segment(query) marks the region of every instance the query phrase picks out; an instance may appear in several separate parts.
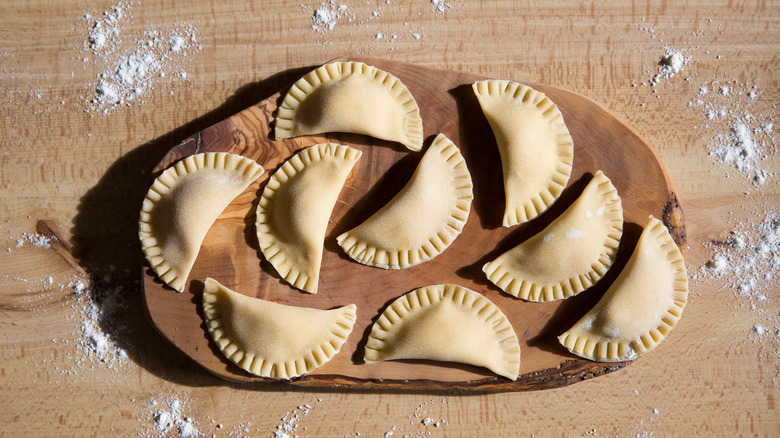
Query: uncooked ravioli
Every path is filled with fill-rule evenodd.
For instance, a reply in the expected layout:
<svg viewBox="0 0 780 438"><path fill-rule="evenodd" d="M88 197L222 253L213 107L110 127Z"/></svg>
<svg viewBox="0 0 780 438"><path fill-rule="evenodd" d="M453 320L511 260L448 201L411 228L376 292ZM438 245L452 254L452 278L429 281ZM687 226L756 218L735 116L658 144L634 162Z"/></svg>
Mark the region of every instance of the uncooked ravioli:
<svg viewBox="0 0 780 438"><path fill-rule="evenodd" d="M323 143L302 150L290 158L271 176L258 203L256 225L260 249L265 257L285 280L295 287L307 292L316 293L318 284L325 235L332 210L348 175L362 153L356 149L331 143Z"/></svg>
<svg viewBox="0 0 780 438"><path fill-rule="evenodd" d="M515 381L519 374L520 358L520 346L514 330L505 315L489 300L480 294L464 287L450 284L423 287L408 293L393 301L373 325L365 348L364 359L366 363L398 359L426 359L438 361L456 362L484 367L501 376Z"/></svg>
<svg viewBox="0 0 780 438"><path fill-rule="evenodd" d="M687 272L681 253L663 223L651 216L626 266L596 305L572 327L558 338L560 343L574 354L590 360L606 362L632 360L656 347L676 325L687 302L688 291Z"/></svg>
<svg viewBox="0 0 780 438"><path fill-rule="evenodd" d="M602 172L598 171L575 202L542 231L485 265L483 269L489 280L509 294L530 301L548 301L564 299L577 294L597 283L605 274L614 262L622 235L623 227L623 216L621 199L612 183Z"/></svg>
<svg viewBox="0 0 780 438"><path fill-rule="evenodd" d="M299 376L321 366L337 354L351 332L356 319L356 306L352 304L335 309L327 310L289 306L247 296L231 290L211 278L206 278L203 296L203 310L207 328L220 350L228 359L250 373L258 376L282 379L288 379Z"/></svg>
<svg viewBox="0 0 780 438"><path fill-rule="evenodd" d="M263 173L263 169L251 159L230 153L209 152L189 156L179 161L156 178L143 201L139 222L139 236L144 254L150 265L159 278L177 291L182 291L207 232L228 204Z"/></svg>
<svg viewBox="0 0 780 438"><path fill-rule="evenodd" d="M278 110L275 121L275 139L332 132L344 132L368 135L377 138L401 143L411 150L418 151L422 148L423 130L418 105L409 91L394 75L361 62L334 62L322 66L305 75L294 84L285 96Z"/></svg>
<svg viewBox="0 0 780 438"><path fill-rule="evenodd" d="M363 264L388 269L400 269L412 266L434 258L448 247L461 232L469 215L472 198L472 181L464 160L457 147L443 135L439 134L424 155L407 185L389 202L362 224L338 237L338 243L350 257Z"/></svg>
<svg viewBox="0 0 780 438"><path fill-rule="evenodd" d="M474 83L472 87L495 136L502 162L505 194L505 210L502 224L507 227L531 220L549 208L561 194L570 177L573 159L573 142L562 116L556 105L543 94L523 84L504 80L487 80Z"/></svg>

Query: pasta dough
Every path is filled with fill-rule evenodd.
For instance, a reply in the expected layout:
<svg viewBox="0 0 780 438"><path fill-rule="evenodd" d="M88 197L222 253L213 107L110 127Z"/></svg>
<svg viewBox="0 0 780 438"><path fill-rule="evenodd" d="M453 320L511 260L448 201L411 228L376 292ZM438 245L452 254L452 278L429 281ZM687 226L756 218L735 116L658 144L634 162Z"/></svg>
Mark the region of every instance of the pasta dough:
<svg viewBox="0 0 780 438"><path fill-rule="evenodd" d="M207 232L228 204L263 173L263 169L252 160L236 154L209 152L189 156L179 161L156 178L144 199L139 220L139 235L143 252L150 265L159 278L177 291L182 291Z"/></svg>
<svg viewBox="0 0 780 438"><path fill-rule="evenodd" d="M480 294L464 287L448 284L424 287L408 293L395 300L382 314L373 326L365 350L364 358L366 363L397 359L425 359L465 363L485 367L497 374L514 381L519 374L520 349L516 334L504 314L489 300Z"/></svg>
<svg viewBox="0 0 780 438"><path fill-rule="evenodd" d="M483 269L489 280L511 295L530 301L548 301L564 299L575 295L597 283L606 273L615 260L623 229L623 216L621 200L611 182L602 172L598 171L575 202L565 212L539 233L485 265Z"/></svg>
<svg viewBox="0 0 780 438"><path fill-rule="evenodd" d="M636 247L626 266L595 307L571 328L558 338L561 344L574 354L595 361L623 361L632 360L656 347L676 325L687 302L688 290L687 271L681 254L663 223L651 216L641 235Z"/></svg>
<svg viewBox="0 0 780 438"><path fill-rule="evenodd" d="M203 310L207 328L220 350L228 359L251 374L278 379L288 379L299 376L321 366L337 354L351 332L356 319L356 306L352 304L331 310L323 310L288 306L246 296L229 289L209 277L205 283L203 298Z"/></svg>
<svg viewBox="0 0 780 438"><path fill-rule="evenodd" d="M334 62L320 67L305 75L294 84L284 98L278 110L275 121L275 139L332 132L344 132L368 135L377 138L401 143L411 150L418 151L422 148L423 131L418 105L409 91L394 75L360 62Z"/></svg>
<svg viewBox="0 0 780 438"><path fill-rule="evenodd" d="M557 106L543 94L519 83L502 80L486 80L473 83L473 89L496 138L502 163L506 204L502 224L507 227L531 220L549 208L561 194L570 177L573 159L573 142Z"/></svg>
<svg viewBox="0 0 780 438"><path fill-rule="evenodd" d="M271 176L258 204L256 225L260 249L266 258L283 278L295 287L307 292L316 293L318 284L325 235L332 210L349 173L361 155L361 151L342 145L323 143L302 150L288 160Z"/></svg>

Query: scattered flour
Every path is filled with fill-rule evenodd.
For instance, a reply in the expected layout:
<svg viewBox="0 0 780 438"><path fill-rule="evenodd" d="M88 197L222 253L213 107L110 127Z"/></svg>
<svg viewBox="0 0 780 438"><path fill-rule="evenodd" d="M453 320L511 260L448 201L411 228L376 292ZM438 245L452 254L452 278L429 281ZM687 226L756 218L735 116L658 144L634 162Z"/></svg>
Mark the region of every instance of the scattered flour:
<svg viewBox="0 0 780 438"><path fill-rule="evenodd" d="M122 106L130 106L132 102L136 102L152 90L172 71L181 69L181 64L189 54L202 50L202 45L198 42L196 29L190 24L181 24L165 29L149 29L127 41L122 39L122 28L133 16L129 13L134 2L121 2L109 8L95 19L90 13L85 14L83 20L89 24L89 30L83 44L84 52L82 60L87 63L91 61L102 70L97 74L95 82L87 85L91 91L85 96L88 112L93 111L108 114ZM188 76L179 74L172 77L182 79Z"/></svg>
<svg viewBox="0 0 780 438"><path fill-rule="evenodd" d="M439 401L432 399L416 406L412 414L408 416L409 422L408 426L392 426L382 435L386 438L392 437L396 435L405 437L420 436L431 436L431 427L438 428L448 424L447 420L433 414L440 412L442 406L448 403L447 398L443 398Z"/></svg>
<svg viewBox="0 0 780 438"><path fill-rule="evenodd" d="M190 417L182 414L183 404L178 398L171 398L164 404L152 399L149 409L151 419L158 436L163 437L171 436L172 433L181 438L194 438L202 435L199 431L194 420Z"/></svg>
<svg viewBox="0 0 780 438"><path fill-rule="evenodd" d="M36 233L22 233L14 237L9 238L13 244L13 249L19 249L23 247L26 243L32 245L33 247L46 249L50 248L50 238L44 235ZM12 247L7 247L8 252L11 252Z"/></svg>
<svg viewBox="0 0 780 438"><path fill-rule="evenodd" d="M759 324L755 324L752 328L752 332L757 335L760 336L764 335L766 332L767 331L763 326Z"/></svg>
<svg viewBox="0 0 780 438"><path fill-rule="evenodd" d="M131 6L131 3L120 2L104 11L103 15L96 19L92 19L92 16L87 12L82 19L92 23L90 31L85 42L85 46L96 51L106 48L107 42L118 39L120 32L120 28L119 24L125 15L125 11Z"/></svg>
<svg viewBox="0 0 780 438"><path fill-rule="evenodd" d="M442 13L446 11L448 9L452 7L451 5L443 0L431 0L431 4L434 8L434 10L438 13Z"/></svg>
<svg viewBox="0 0 780 438"><path fill-rule="evenodd" d="M648 426L652 426L659 418L660 413L660 409L656 407L651 410L651 416L646 418L642 418L634 425L635 431L633 436L637 438L652 438L656 436L651 430L647 430Z"/></svg>
<svg viewBox="0 0 780 438"><path fill-rule="evenodd" d="M299 406L291 412L286 412L282 415L280 424L276 426L275 430L273 431L272 438L298 438L297 431L298 433L299 423L310 411L313 407L307 403Z"/></svg>
<svg viewBox="0 0 780 438"><path fill-rule="evenodd" d="M766 212L763 220L757 223L749 219L738 224L736 229L724 240L713 242L707 245L711 251L710 260L699 269L698 275L720 278L725 281L727 286L734 291L737 296L745 299L752 309L762 303L769 301L770 292L776 288L778 277L773 275L780 267L780 214L770 210Z"/></svg>
<svg viewBox="0 0 780 438"><path fill-rule="evenodd" d="M333 30L339 20L343 19L348 22L353 22L356 17L347 10L347 5L343 3L336 3L335 0L331 0L319 4L313 12L312 17L313 23L310 28L321 33L323 32ZM301 5L301 8L305 11L311 10L309 6Z"/></svg>
<svg viewBox="0 0 780 438"><path fill-rule="evenodd" d="M696 134L691 140L703 143L704 147L693 150L712 161L711 173L736 181L729 186L741 191L744 198L734 204L732 214L738 212L741 219L722 232L720 237L704 244L705 250L709 252L707 261L697 268L688 268L693 292L698 280L732 293L735 310L747 316L744 326L733 332L736 337L745 336L759 347L758 356L769 372L761 374L764 382L778 383L780 379L780 316L775 292L778 286L780 215L775 204L761 206L760 199L751 198L752 193L760 193L765 186L776 184L777 144L773 133L776 104L765 99L775 93L765 93L754 83L744 82L746 71L735 66L726 78L722 77L728 66L719 66L719 77L697 79L697 69L692 69L691 76L683 76L692 58L684 55L694 54L716 62L724 57L691 42L675 40L676 51L664 46L664 53L649 80L642 84L653 86L665 80L667 87L652 87L649 94L656 99L663 97L665 92L672 93L693 90L686 109L702 119L695 127ZM651 35L651 39L662 40L663 30L639 28ZM689 34L693 40L706 34L701 28ZM671 115L675 110L666 105L657 109ZM640 436L651 436L644 432Z"/></svg>
<svg viewBox="0 0 780 438"><path fill-rule="evenodd" d="M767 158L766 149L775 142L771 136L772 128L772 123L751 127L752 117L744 117L731 123L728 133L715 135L709 145L709 156L713 158L717 164L730 167L745 175L757 185L763 185L773 174L759 167ZM707 119L711 118L708 112Z"/></svg>
<svg viewBox="0 0 780 438"><path fill-rule="evenodd" d="M762 379L765 383L780 384L780 363L777 359L780 355L780 314L775 293L778 289L778 278L777 273L780 266L780 214L770 209L764 213L764 219L759 221L748 219L738 223L734 231L729 232L728 238L704 245L710 249L710 260L692 274L692 280L704 279L711 284L715 278L725 287L731 290L737 300L734 310L749 310L749 339L760 346L759 359L775 371L762 374Z"/></svg>
<svg viewBox="0 0 780 438"><path fill-rule="evenodd" d="M771 162L776 159L777 150L773 130L774 115L754 108L762 104L759 91L756 86L750 86L731 81L710 80L701 85L696 93L688 103L689 109L701 111L705 123L695 127L710 138L707 147L708 155L717 166L725 169L727 178L734 173L741 175L750 183L755 186L765 185L775 174L765 169L774 167ZM711 94L709 90L719 90Z"/></svg>
<svg viewBox="0 0 780 438"><path fill-rule="evenodd" d="M715 137L715 141L711 146L710 155L716 157L721 163L732 166L741 171L750 171L754 169L756 159L759 155L759 145L753 140L752 131L745 123L738 122L732 126L728 135Z"/></svg>
<svg viewBox="0 0 780 438"><path fill-rule="evenodd" d="M665 53L658 62L658 72L652 76L648 82L649 86L655 86L661 79L669 79L673 77L678 73L683 70L683 68L691 59L687 58L679 51L667 47L665 49L664 47Z"/></svg>
<svg viewBox="0 0 780 438"><path fill-rule="evenodd" d="M422 42L426 40L423 32L427 31L427 26L419 25L413 26L407 19L409 12L407 7L399 3L388 0L378 2L374 4L367 2L363 5L350 6L348 1L326 0L313 5L301 4L299 9L311 20L310 29L317 34L319 43L326 45L342 45L347 44L359 54L363 55L381 43L384 50L396 50L401 48L398 42ZM443 0L430 0L431 11L424 13L426 17L435 19L453 11L459 6L463 6L462 2L447 2ZM334 32L348 36L347 42L329 41L329 37ZM376 44L367 46L357 42L361 41ZM422 8L416 15L422 16L426 8ZM370 11L365 10L370 6Z"/></svg>

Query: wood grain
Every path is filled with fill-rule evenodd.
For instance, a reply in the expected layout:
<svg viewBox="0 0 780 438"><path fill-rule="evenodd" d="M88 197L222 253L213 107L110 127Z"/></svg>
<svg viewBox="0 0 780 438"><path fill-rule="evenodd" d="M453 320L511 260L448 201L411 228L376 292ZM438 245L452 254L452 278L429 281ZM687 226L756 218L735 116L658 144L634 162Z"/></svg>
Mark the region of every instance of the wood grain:
<svg viewBox="0 0 780 438"><path fill-rule="evenodd" d="M473 177L475 198L469 220L462 234L444 253L429 262L400 271L389 271L363 266L350 260L335 243L335 236L359 224L388 201L407 181L420 157L395 144L357 135L335 134L275 141L270 138L272 118L282 92L194 135L171 150L154 169L153 177L184 156L207 151L229 151L255 159L268 171L225 210L205 238L184 294L163 286L148 268L144 274L144 295L150 320L167 339L202 366L219 377L240 382L267 381L243 371L223 357L205 330L200 309L203 281L208 275L241 293L281 303L326 309L355 302L359 309L354 331L340 353L322 367L289 383L296 386L505 391L537 390L558 387L620 369L628 363L596 363L577 358L558 345L556 337L592 307L626 261L649 214L664 220L679 246L685 249L685 226L676 190L657 154L640 137L607 110L583 96L543 84L528 84L546 94L559 106L575 143L575 157L570 185L549 212L526 224L508 229L500 227L503 204L501 166L493 135L474 97L470 84L485 77L467 73L442 71L378 59L362 60L397 76L408 87L420 105L427 144L440 131L459 145ZM423 361L390 361L369 365L362 364L362 351L372 323L393 299L418 287L446 282L459 284L483 293L503 310L519 335L522 353L521 376L513 383L479 367ZM528 303L503 294L483 277L481 265L541 230L574 200L597 170L605 171L622 196L626 226L616 265L599 285L567 301L547 303ZM266 179L282 162L300 148L329 140L358 148L364 153L347 181L331 217L326 240L318 294L304 294L282 282L268 262L260 262L254 228L255 201Z"/></svg>
<svg viewBox="0 0 780 438"><path fill-rule="evenodd" d="M777 146L768 145L765 169L775 174L762 188L714 163L706 150L714 135L728 135L728 119L705 120L705 108L687 104L707 85L716 110L725 104L735 117L777 118L776 102L780 101L780 9L777 1L723 1L541 2L446 0L452 7L439 14L429 1L343 2L354 19L344 15L331 31L312 30L312 13L323 2L249 1L134 2L122 23L117 58L133 52L140 32L188 23L195 25L203 49L184 58L165 77L171 80L180 69L189 75L185 80L159 81L138 99L108 115L86 109L100 74L115 65L82 49L91 29L83 17L87 12L96 17L117 1L32 0L4 3L0 15L0 220L5 244L0 247L0 399L0 437L95 436L158 436L149 405L180 398L183 409L204 436L271 436L297 406L308 403L313 408L295 424L300 437L380 437L395 427L394 436L463 437L717 437L776 436L780 426L778 336L751 334L753 324L776 328L779 308L776 281L756 309L730 286L732 278L707 276L700 270L723 240L780 205ZM145 319L140 274L144 262L137 239L137 215L151 168L178 142L282 90L304 72L299 70L344 55L374 56L435 68L553 85L585 95L613 111L658 151L682 196L689 246L686 260L691 276L691 299L676 329L653 353L616 372L567 387L544 391L489 393L379 390L361 391L228 382L210 374L160 336ZM43 282L51 275L55 286L81 274L51 248L15 247L18 234L36 232L39 220L45 220L64 242L69 242L93 279L109 279L105 289L123 288L129 301L125 310L110 319L125 330L104 329L130 356L114 368L77 350L82 335L74 298ZM666 47L682 51L690 60L677 75L652 87L643 85L654 73ZM757 88L758 98L752 102L744 95L715 96L713 82ZM439 428L419 422L425 417L444 421Z"/></svg>

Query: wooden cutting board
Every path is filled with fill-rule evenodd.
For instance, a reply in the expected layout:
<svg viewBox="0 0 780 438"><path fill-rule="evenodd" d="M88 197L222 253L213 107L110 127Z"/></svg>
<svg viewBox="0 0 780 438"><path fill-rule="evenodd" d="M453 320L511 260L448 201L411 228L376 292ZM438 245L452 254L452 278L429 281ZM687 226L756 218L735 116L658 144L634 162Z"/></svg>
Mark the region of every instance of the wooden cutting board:
<svg viewBox="0 0 780 438"><path fill-rule="evenodd" d="M341 233L361 223L393 197L406 184L422 155L395 144L360 135L332 134L275 141L271 139L273 115L286 89L231 117L192 136L173 148L154 169L153 178L181 158L206 151L226 151L252 158L264 167L266 173L228 206L207 234L183 294L163 285L148 267L144 271L144 295L149 318L160 333L196 362L219 377L238 382L272 382L249 374L225 359L211 339L203 323L201 310L203 282L209 276L243 294L285 304L327 309L355 302L358 310L354 330L338 355L315 371L287 382L295 386L500 391L519 391L559 387L617 370L630 363L595 363L573 356L557 342L557 337L589 310L598 300L626 262L649 215L662 219L683 251L686 243L685 224L674 185L655 151L610 112L586 97L547 85L527 84L549 96L558 105L574 141L574 165L568 188L550 210L529 223L507 229L501 226L504 203L501 166L495 139L471 89L472 82L487 78L469 73L435 70L386 60L358 59L394 74L408 87L420 106L427 148L435 134L442 132L460 148L474 180L474 199L470 216L461 236L443 253L431 261L401 271L387 271L358 264L345 255L334 239ZM518 336L522 350L520 376L514 383L475 366L427 361L388 361L375 364L362 364L363 349L372 324L394 299L420 286L453 282L484 294L506 314ZM622 198L625 218L625 231L616 264L598 285L568 300L548 303L530 303L509 296L487 281L481 266L541 230L572 203L598 169L610 177ZM327 140L348 145L364 152L345 184L334 209L327 232L318 294L310 295L288 286L259 254L254 224L256 203L269 176L295 151Z"/></svg>

